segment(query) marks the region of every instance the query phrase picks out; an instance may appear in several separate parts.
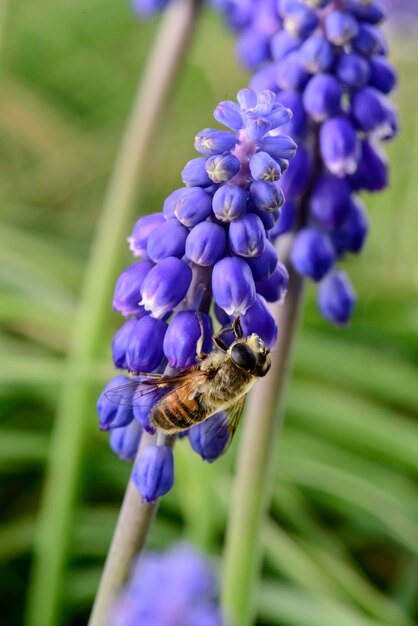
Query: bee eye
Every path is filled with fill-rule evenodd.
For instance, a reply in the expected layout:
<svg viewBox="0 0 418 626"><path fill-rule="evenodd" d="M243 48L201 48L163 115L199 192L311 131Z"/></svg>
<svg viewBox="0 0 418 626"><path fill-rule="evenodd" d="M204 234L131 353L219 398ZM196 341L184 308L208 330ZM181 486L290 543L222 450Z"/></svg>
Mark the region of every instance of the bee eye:
<svg viewBox="0 0 418 626"><path fill-rule="evenodd" d="M253 351L247 344L243 343L238 343L232 347L230 354L232 359L236 365L245 370L249 371L253 370L256 364L256 358Z"/></svg>

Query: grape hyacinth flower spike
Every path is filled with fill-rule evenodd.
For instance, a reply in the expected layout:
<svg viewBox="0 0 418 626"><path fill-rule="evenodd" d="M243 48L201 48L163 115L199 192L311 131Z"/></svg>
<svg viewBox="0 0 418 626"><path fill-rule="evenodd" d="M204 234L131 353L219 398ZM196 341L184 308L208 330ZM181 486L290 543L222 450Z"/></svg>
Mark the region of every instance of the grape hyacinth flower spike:
<svg viewBox="0 0 418 626"><path fill-rule="evenodd" d="M206 128L195 136L195 148L202 155L186 163L182 173L184 186L172 192L165 200L162 212L139 218L128 240L130 249L139 260L123 271L116 284L112 307L128 319L116 333L112 345L115 368L137 373L160 373L168 366L173 370L185 370L196 362L201 326L195 312L199 309L203 327L202 352L209 353L212 349L213 321L209 313L212 301L219 324L229 326L238 315L246 335L256 332L271 349L277 339L277 325L267 306L267 301L282 300L287 288L287 270L278 260L276 251L270 240L285 201L281 180L296 152L296 143L288 136L279 132L281 127L291 122L292 111L279 103L273 91L244 89L237 93L237 101L220 102L214 112L215 120L229 130ZM146 401L132 400L128 391L123 394L123 408L109 403L109 389L128 380L121 374L108 385L98 404L101 428L107 430L117 429L110 442L121 458L131 459L132 442L138 441L142 430L153 432L148 419L152 406L161 397L161 393L147 394ZM133 478L145 501L153 502L172 487L174 475L173 456L170 446L148 445L136 463ZM190 444L206 461L213 462L226 448L229 433L222 412L190 430ZM133 421L140 427L135 430L131 425Z"/></svg>
<svg viewBox="0 0 418 626"><path fill-rule="evenodd" d="M281 177L280 186L287 196L280 219L270 233L271 240L290 231L297 232L290 260L298 273L319 283L318 308L327 319L338 325L347 324L354 308L355 296L346 273L343 281L334 278L335 264L349 253L358 253L364 244L368 228L367 216L357 195L360 191L377 192L388 186L388 165L380 144L393 138L398 130L397 113L388 96L396 85L396 72L387 59L388 47L380 27L385 18L384 5L378 0L279 0L269 5L275 30L260 56L251 53L243 60L241 40L259 42L259 26L256 3L242 3L226 0L212 0L212 4L221 11L230 27L237 33L239 53L244 65L258 68L250 83L255 92L268 89L276 93L277 101L293 110L295 116L277 131L278 137L284 131L298 140L299 148L295 158ZM336 306L324 306L324 293ZM345 303L350 292L350 307Z"/></svg>

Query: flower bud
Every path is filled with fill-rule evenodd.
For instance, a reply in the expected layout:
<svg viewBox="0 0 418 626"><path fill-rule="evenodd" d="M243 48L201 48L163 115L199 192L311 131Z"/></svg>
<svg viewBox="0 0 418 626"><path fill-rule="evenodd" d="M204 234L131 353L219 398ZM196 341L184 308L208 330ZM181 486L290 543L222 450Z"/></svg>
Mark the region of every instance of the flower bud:
<svg viewBox="0 0 418 626"><path fill-rule="evenodd" d="M195 138L195 149L205 155L210 156L218 155L224 152L232 150L239 141L234 133L207 128L198 133Z"/></svg>
<svg viewBox="0 0 418 626"><path fill-rule="evenodd" d="M151 269L145 278L142 285L141 292L142 299L140 304L144 306L147 311L151 311L154 316L159 317L171 311L184 299L192 279L192 272L189 266L181 260L174 257L169 257L164 259Z"/></svg>
<svg viewBox="0 0 418 626"><path fill-rule="evenodd" d="M334 10L325 17L324 23L326 38L332 43L337 46L341 46L347 44L352 38L356 36L359 30L359 26L357 21L350 12Z"/></svg>
<svg viewBox="0 0 418 626"><path fill-rule="evenodd" d="M243 125L240 108L238 104L232 101L223 101L218 104L214 112L214 117L219 123L236 131L241 129Z"/></svg>
<svg viewBox="0 0 418 626"><path fill-rule="evenodd" d="M370 59L370 84L377 89L385 94L389 94L395 87L397 82L397 75L392 65L385 59L381 56L375 56Z"/></svg>
<svg viewBox="0 0 418 626"><path fill-rule="evenodd" d="M357 253L361 251L367 236L369 227L369 223L366 211L364 205L360 199L352 197L350 204L350 211L346 220L336 229L332 232L332 239L336 249L339 254L347 252Z"/></svg>
<svg viewBox="0 0 418 626"><path fill-rule="evenodd" d="M264 297L267 302L283 301L287 291L289 276L287 269L282 263L278 263L276 269L270 277L265 281L256 283L256 290L258 294Z"/></svg>
<svg viewBox="0 0 418 626"><path fill-rule="evenodd" d="M187 162L186 166L183 168L181 176L184 184L189 187L205 187L210 186L212 182L208 175L206 171L206 157L198 157Z"/></svg>
<svg viewBox="0 0 418 626"><path fill-rule="evenodd" d="M297 144L290 137L283 135L278 135L274 136L270 136L266 137L259 143L262 150L268 153L275 159L284 159L289 160L295 155L297 148Z"/></svg>
<svg viewBox="0 0 418 626"><path fill-rule="evenodd" d="M335 261L336 255L331 239L327 234L315 228L305 228L297 234L291 253L291 261L296 271L300 274L311 278L316 281L320 281L331 268Z"/></svg>
<svg viewBox="0 0 418 626"><path fill-rule="evenodd" d="M257 209L251 201L248 208L248 212L256 215L260 219L263 224L265 231L271 230L274 226L279 218L280 214L280 210L271 211L269 212Z"/></svg>
<svg viewBox="0 0 418 626"><path fill-rule="evenodd" d="M310 77L310 76L303 67L300 60L299 53L297 51L288 53L276 66L275 76L276 80L276 86L278 85L281 90L289 90L302 91L305 87Z"/></svg>
<svg viewBox="0 0 418 626"><path fill-rule="evenodd" d="M250 197L256 208L262 211L274 211L280 208L284 202L284 196L280 187L275 183L271 183L264 181L255 181L251 184L250 191Z"/></svg>
<svg viewBox="0 0 418 626"><path fill-rule="evenodd" d="M301 39L305 39L311 35L318 25L318 18L314 11L298 3L293 3L284 14L284 18L283 27L288 33L295 37L300 37Z"/></svg>
<svg viewBox="0 0 418 626"><path fill-rule="evenodd" d="M269 233L269 237L272 241L282 234L289 232L292 228L295 222L297 214L297 207L295 202L290 200L286 200L281 209L280 216L276 224Z"/></svg>
<svg viewBox="0 0 418 626"><path fill-rule="evenodd" d="M301 39L292 35L286 30L279 30L272 38L270 44L271 55L275 61L279 61L285 57L289 53L299 49L301 43Z"/></svg>
<svg viewBox="0 0 418 626"><path fill-rule="evenodd" d="M352 286L346 273L341 271L333 271L320 282L318 290L318 307L322 315L331 322L337 325L346 325L350 318L356 303L356 295Z"/></svg>
<svg viewBox="0 0 418 626"><path fill-rule="evenodd" d="M378 3L373 0L369 0L361 2L357 0L346 0L347 9L353 13L359 20L373 24L378 24L385 19L386 13L382 4Z"/></svg>
<svg viewBox="0 0 418 626"><path fill-rule="evenodd" d="M372 87L366 87L352 94L351 103L351 109L353 117L363 131L374 134L381 139L392 135L391 123L389 111L389 101L378 91Z"/></svg>
<svg viewBox="0 0 418 626"><path fill-rule="evenodd" d="M207 161L206 166L206 171L213 182L218 183L225 182L229 180L238 173L240 166L240 162L237 157L228 153L210 157Z"/></svg>
<svg viewBox="0 0 418 626"><path fill-rule="evenodd" d="M172 488L174 481L174 465L173 452L171 448L166 446L147 445L143 451L133 470L132 479L139 491L144 502L154 502L160 497L167 493Z"/></svg>
<svg viewBox="0 0 418 626"><path fill-rule="evenodd" d="M380 191L384 189L388 186L389 181L388 162L385 154L378 145L369 140L365 139L361 142L361 154L358 167L356 171L352 176L350 181L353 189L357 191L364 190L372 192Z"/></svg>
<svg viewBox="0 0 418 626"><path fill-rule="evenodd" d="M142 431L140 426L134 419L130 424L124 427L113 429L110 434L110 441L109 439L110 446L120 459L129 462L134 461L137 452Z"/></svg>
<svg viewBox="0 0 418 626"><path fill-rule="evenodd" d="M226 184L220 187L214 194L212 204L214 213L219 220L227 222L231 221L240 217L245 213L247 207L248 193L240 186Z"/></svg>
<svg viewBox="0 0 418 626"><path fill-rule="evenodd" d="M379 53L382 44L382 40L378 29L368 24L360 24L358 32L352 41L352 46L354 50L363 56L369 57Z"/></svg>
<svg viewBox="0 0 418 626"><path fill-rule="evenodd" d="M212 213L212 199L210 195L200 187L187 187L173 192L166 200L163 209L166 219L170 217L176 217L186 228L191 228L200 222L205 220Z"/></svg>
<svg viewBox="0 0 418 626"><path fill-rule="evenodd" d="M230 246L233 252L239 256L250 257L259 256L264 250L266 242L265 230L262 222L254 213L247 213L240 218L230 223L229 228L228 237Z"/></svg>
<svg viewBox="0 0 418 626"><path fill-rule="evenodd" d="M261 151L254 154L251 158L249 164L251 174L254 179L264 180L270 182L275 182L281 177L281 169L277 162L266 152Z"/></svg>
<svg viewBox="0 0 418 626"><path fill-rule="evenodd" d="M97 404L97 409L99 417L99 426L101 430L108 430L125 426L131 422L133 418L132 408L128 406L123 406L109 401L105 396L106 392L114 388L128 383L128 379L124 376L120 375L115 377L107 384L99 398Z"/></svg>
<svg viewBox="0 0 418 626"><path fill-rule="evenodd" d="M188 259L201 266L210 266L215 264L224 254L227 240L225 230L218 224L205 221L196 225L189 234L186 243L186 255Z"/></svg>
<svg viewBox="0 0 418 626"><path fill-rule="evenodd" d="M273 348L277 340L278 328L274 318L268 309L265 299L261 295L257 295L254 303L240 319L241 325L245 337L253 333L257 333L269 348Z"/></svg>
<svg viewBox="0 0 418 626"><path fill-rule="evenodd" d="M141 217L135 224L132 234L128 239L129 246L135 257L136 256L145 256L146 254L148 238L152 231L160 226L164 221L164 216L160 213L154 213Z"/></svg>
<svg viewBox="0 0 418 626"><path fill-rule="evenodd" d="M278 261L278 258L276 250L273 244L268 240L266 240L264 252L260 256L246 259L249 266L255 282L262 282L268 279L276 269Z"/></svg>
<svg viewBox="0 0 418 626"><path fill-rule="evenodd" d="M352 174L356 171L359 157L360 147L357 137L356 131L353 125L346 116L340 116L325 121L322 125L320 131L320 153L325 164L332 174L339 177L343 177Z"/></svg>
<svg viewBox="0 0 418 626"><path fill-rule="evenodd" d="M320 225L327 229L332 229L339 225L347 218L350 208L350 201L351 189L346 179L338 178L332 174L324 173L318 179L311 194L310 205L311 215L318 221Z"/></svg>
<svg viewBox="0 0 418 626"><path fill-rule="evenodd" d="M237 96L237 100L242 111L246 111L255 108L257 104L257 96L254 90L247 88L245 88L238 91Z"/></svg>
<svg viewBox="0 0 418 626"><path fill-rule="evenodd" d="M302 44L300 51L300 57L301 63L305 70L313 74L320 73L324 73L330 70L333 66L335 55L333 47L326 38L318 34L313 34Z"/></svg>
<svg viewBox="0 0 418 626"><path fill-rule="evenodd" d="M192 449L200 455L203 460L210 463L216 460L224 451L229 441L230 436L229 433L228 423L224 412L220 412L189 429L189 439Z"/></svg>
<svg viewBox="0 0 418 626"><path fill-rule="evenodd" d="M212 279L212 291L215 302L229 315L233 316L244 314L253 303L255 298L255 286L251 271L247 263L242 259L235 257L227 257L217 262L213 268Z"/></svg>
<svg viewBox="0 0 418 626"><path fill-rule="evenodd" d="M196 355L197 345L201 337L201 330L198 317L195 311L188 310L177 313L170 322L169 326L164 338L164 353L171 367L181 370L187 369L196 362ZM203 353L207 354L211 351L212 345L213 328L210 317L204 313L200 313L203 324L204 334L202 348Z"/></svg>
<svg viewBox="0 0 418 626"><path fill-rule="evenodd" d="M152 261L157 262L169 257L177 257L181 258L184 254L186 241L189 232L177 219L173 218L166 221L151 233L148 240L147 249L147 255Z"/></svg>
<svg viewBox="0 0 418 626"><path fill-rule="evenodd" d="M361 55L351 52L343 54L341 54L338 58L336 69L337 76L342 83L348 87L357 89L363 86L368 82L370 74L370 70L368 62Z"/></svg>
<svg viewBox="0 0 418 626"><path fill-rule="evenodd" d="M302 144L298 149L294 158L290 161L288 169L283 175L280 181L280 186L287 201L299 198L304 192L310 179L312 171L312 164L310 155L304 146Z"/></svg>
<svg viewBox="0 0 418 626"><path fill-rule="evenodd" d="M252 141L257 141L261 139L265 134L269 132L272 127L271 123L267 116L264 117L255 112L250 112L246 114L245 131L248 139Z"/></svg>
<svg viewBox="0 0 418 626"><path fill-rule="evenodd" d="M305 109L312 117L315 121L320 122L324 121L328 117L336 116L341 110L342 88L339 81L333 76L329 74L317 74L309 82L303 94L303 100Z"/></svg>
<svg viewBox="0 0 418 626"><path fill-rule="evenodd" d="M114 310L120 312L123 316L136 315L141 313L144 309L139 304L139 300L141 299L140 290L145 277L153 266L153 263L147 260L143 260L138 262L124 270L119 277L116 284L112 305Z"/></svg>
<svg viewBox="0 0 418 626"><path fill-rule="evenodd" d="M121 326L115 334L112 341L112 356L115 367L121 369L127 369L127 360L126 355L132 331L135 327L138 320L136 319L130 319Z"/></svg>
<svg viewBox="0 0 418 626"><path fill-rule="evenodd" d="M135 321L129 339L126 355L127 366L130 371L137 372L150 372L157 368L161 361L164 355L163 350L163 340L168 326L165 321L147 315Z"/></svg>

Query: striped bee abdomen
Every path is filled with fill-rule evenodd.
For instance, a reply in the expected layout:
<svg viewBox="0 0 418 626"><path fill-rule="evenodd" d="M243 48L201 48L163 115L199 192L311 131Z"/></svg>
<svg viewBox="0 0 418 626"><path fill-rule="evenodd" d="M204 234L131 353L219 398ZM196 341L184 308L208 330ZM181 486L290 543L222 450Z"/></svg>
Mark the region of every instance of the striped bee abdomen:
<svg viewBox="0 0 418 626"><path fill-rule="evenodd" d="M169 434L173 434L187 429L203 420L207 415L207 411L200 400L202 396L197 394L194 398L184 398L181 391L174 390L166 395L153 407L150 417L151 425Z"/></svg>

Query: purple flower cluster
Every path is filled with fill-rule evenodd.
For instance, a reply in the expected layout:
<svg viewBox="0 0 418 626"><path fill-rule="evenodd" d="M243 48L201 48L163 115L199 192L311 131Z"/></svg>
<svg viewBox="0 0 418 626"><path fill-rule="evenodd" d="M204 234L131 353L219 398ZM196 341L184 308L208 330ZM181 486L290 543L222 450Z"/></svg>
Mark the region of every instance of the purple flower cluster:
<svg viewBox="0 0 418 626"><path fill-rule="evenodd" d="M112 607L107 626L136 626L140 625L167 626L225 626L219 605L219 589L215 572L202 555L192 548L184 544L175 545L167 554L144 554L134 563L130 579Z"/></svg>
<svg viewBox="0 0 418 626"><path fill-rule="evenodd" d="M291 261L297 272L320 283L318 305L323 316L338 325L345 324L350 318L357 298L346 274L334 269L336 262L349 253L358 253L362 248L368 232L368 220L364 206L356 194L364 190L372 192L382 190L388 185L388 166L378 142L392 139L397 131L397 113L387 97L396 85L396 72L387 60L387 44L380 26L386 15L382 6L377 0L279 0L274 3L277 13L275 23L279 25L276 33L271 37L268 52L259 56L263 63L250 82L253 90L268 89L276 93L278 101L291 108L294 114L292 120L281 129L295 137L300 145L296 156L282 179L281 185L286 195L286 203L282 208L281 223L274 233L278 235L293 230L298 231L291 255ZM254 50L259 38L258 27L251 27L248 5L256 12L256 2L243 3L232 0L212 0L225 13L230 24L249 40L253 37L253 44L248 46L249 56L243 64L253 67Z"/></svg>
<svg viewBox="0 0 418 626"><path fill-rule="evenodd" d="M120 274L114 293L113 308L128 319L114 336L112 344L114 366L118 369L146 373L163 371L167 364L172 368L183 370L194 364L201 330L196 310L200 310L204 329L203 352L211 352L213 329L210 307L213 300L215 314L220 324L229 326L232 319L239 315L245 335L256 331L268 346L273 347L277 337L277 325L266 304L283 298L287 288L288 273L279 261L271 239L282 226L281 208L285 200L280 180L296 151L296 144L289 136L277 133L279 128L291 122L292 112L277 101L274 92L245 89L238 93L237 102L223 101L215 108L214 119L231 130L205 129L196 135L195 148L201 155L187 163L182 172L183 185L164 200L163 211L139 218L128 241L134 256L142 258ZM129 406L129 398L125 398L123 407L113 404L104 394L112 387L120 386L127 379L119 375L108 384L98 402L100 428L111 431L111 445L121 458L133 460L142 429L153 432L149 422L150 409L160 396L156 393L146 395L146 402ZM135 467L133 478L145 500L152 501L170 489L173 481L173 455L170 447L148 446ZM190 429L189 438L192 447L207 461L214 461L227 445L228 433L225 416L221 414Z"/></svg>

